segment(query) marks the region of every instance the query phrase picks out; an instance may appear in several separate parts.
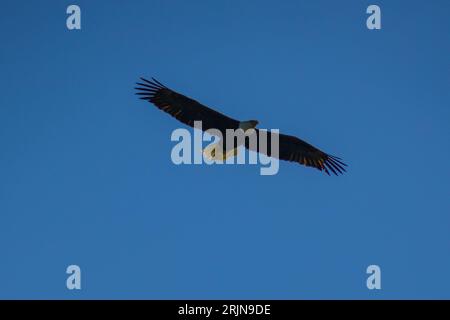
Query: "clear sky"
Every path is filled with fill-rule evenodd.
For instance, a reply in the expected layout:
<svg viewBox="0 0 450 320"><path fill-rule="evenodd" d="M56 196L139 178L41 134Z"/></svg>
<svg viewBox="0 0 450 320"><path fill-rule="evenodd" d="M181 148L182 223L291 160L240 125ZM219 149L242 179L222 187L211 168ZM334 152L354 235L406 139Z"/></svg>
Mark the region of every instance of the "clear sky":
<svg viewBox="0 0 450 320"><path fill-rule="evenodd" d="M446 0L420 1L380 1L86 1L2 1L0 25L0 298L264 298L268 299L333 298L450 298L450 87L450 2ZM155 77L168 86L238 119L259 119L261 128L279 128L283 133L294 134L328 152L343 158L349 165L348 174L332 178L318 171L291 163L282 163L276 176L261 176L256 165L226 166L189 165L175 166L170 159L172 130L184 126L146 102L136 99L133 87L139 76ZM82 269L82 290L69 291L66 287L66 268L73 263ZM381 266L383 289L370 291L366 286L366 267L372 264ZM81 30L66 29L66 6L75 3L82 8ZM382 13L382 30L366 29L366 7L378 3Z"/></svg>

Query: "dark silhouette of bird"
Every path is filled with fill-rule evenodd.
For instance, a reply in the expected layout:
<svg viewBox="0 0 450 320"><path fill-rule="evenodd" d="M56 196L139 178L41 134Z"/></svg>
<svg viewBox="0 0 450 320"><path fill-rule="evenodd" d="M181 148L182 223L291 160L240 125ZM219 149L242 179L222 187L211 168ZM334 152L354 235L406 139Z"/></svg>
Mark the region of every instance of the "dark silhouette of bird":
<svg viewBox="0 0 450 320"><path fill-rule="evenodd" d="M255 129L255 133L259 138L259 130L255 128L258 124L257 120L238 121L206 106L188 97L178 93L167 87L152 77L152 81L142 78L142 82L137 82L138 87L135 88L141 99L149 101L159 109L169 114L181 122L189 126L194 127L194 121L202 121L202 130L216 129L220 131L223 137L226 137L226 129L242 129L245 131L251 129ZM247 149L257 152L263 153L269 156L275 156L281 160L296 162L306 166L315 168L330 175L330 172L336 175L344 173L347 165L339 158L326 153L306 142L294 136L282 134L278 134L279 146L279 151L277 156L271 149L271 144L270 140L274 134L267 134L268 140L266 150L261 150L259 142L254 147L247 138L244 144ZM230 150L223 150L220 155L225 158L230 156ZM216 149L210 149L210 157L214 158ZM223 142L223 148L227 145ZM234 151L231 155L236 155Z"/></svg>

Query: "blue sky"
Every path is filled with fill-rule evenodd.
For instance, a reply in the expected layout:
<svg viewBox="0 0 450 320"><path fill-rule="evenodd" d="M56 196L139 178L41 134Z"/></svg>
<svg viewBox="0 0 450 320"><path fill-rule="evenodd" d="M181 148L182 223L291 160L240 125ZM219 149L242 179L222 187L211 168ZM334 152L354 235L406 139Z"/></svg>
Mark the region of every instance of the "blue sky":
<svg viewBox="0 0 450 320"><path fill-rule="evenodd" d="M0 298L192 298L264 298L268 299L351 298L450 298L450 170L448 164L450 156L450 58L448 1L128 1L78 1L3 2L1 13L0 94ZM258 166L175 166L170 159L172 130L183 126L149 104L134 97L134 84L139 76L156 77L168 86L238 119L259 119L261 128L279 128L282 132L298 136L328 152L342 157L350 166L347 175L331 178L315 170L284 162L276 176L260 176ZM367 5L376 3L382 9L382 30L370 31L365 27ZM382 267L382 290L373 292L366 288L366 268L373 263ZM82 291L66 290L66 266L78 264L82 271ZM82 30L66 30L66 7L75 2L82 10Z"/></svg>

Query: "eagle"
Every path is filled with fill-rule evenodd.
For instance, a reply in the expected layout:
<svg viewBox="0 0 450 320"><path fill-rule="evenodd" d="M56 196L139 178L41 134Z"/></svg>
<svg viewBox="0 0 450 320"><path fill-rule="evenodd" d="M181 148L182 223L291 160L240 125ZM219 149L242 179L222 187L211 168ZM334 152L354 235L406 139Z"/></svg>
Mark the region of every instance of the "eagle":
<svg viewBox="0 0 450 320"><path fill-rule="evenodd" d="M148 101L154 105L159 109L167 113L181 122L189 126L194 127L194 121L202 121L202 130L206 131L210 129L215 129L220 131L225 138L227 129L235 130L240 129L245 130L254 129L259 138L259 130L255 127L260 123L256 120L239 121L221 113L198 102L169 88L154 78L150 80L141 77L141 82L137 82L136 93L142 99ZM305 166L315 168L328 174L332 173L335 175L343 174L346 170L347 165L343 162L341 158L328 154L308 143L294 136L284 134L276 133L278 135L279 147L279 151L276 157L282 160L299 163ZM209 158L217 158L217 156L226 158L237 154L237 149L231 150L219 150L220 148L208 148L203 151L208 153ZM249 150L262 153L268 156L272 156L270 139L275 133L267 134L268 142L265 150L261 150L258 143L254 146L249 143L246 138L244 145ZM226 144L222 142L222 147Z"/></svg>

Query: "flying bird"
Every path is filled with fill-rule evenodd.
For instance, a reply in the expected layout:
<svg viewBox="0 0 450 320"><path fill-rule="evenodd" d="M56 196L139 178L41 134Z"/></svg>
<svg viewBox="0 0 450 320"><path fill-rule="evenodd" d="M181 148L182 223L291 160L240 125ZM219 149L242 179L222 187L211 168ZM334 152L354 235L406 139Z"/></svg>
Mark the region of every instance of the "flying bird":
<svg viewBox="0 0 450 320"><path fill-rule="evenodd" d="M141 77L142 82L137 82L136 93L142 99L151 102L159 109L169 114L181 122L189 126L194 127L194 121L202 121L202 130L216 129L221 132L224 138L226 135L226 129L232 129L234 130L241 129L245 130L254 129L259 138L259 131L255 128L258 124L257 120L238 121L206 106L165 86L154 78L150 81ZM330 172L336 175L344 173L347 165L339 158L326 153L306 142L294 136L282 134L278 134L279 144L279 153L277 157L279 159L298 163L306 166L315 168L330 175ZM273 156L270 148L271 144L268 140L266 150L259 150L259 142L255 148L251 146L246 138L245 147L250 150L263 153L269 156ZM232 155L236 155L236 150L232 150L231 155L229 150L225 150L219 155L224 158ZM217 149L211 148L207 150L211 158L215 158ZM271 134L267 134L267 138L271 139Z"/></svg>

